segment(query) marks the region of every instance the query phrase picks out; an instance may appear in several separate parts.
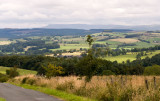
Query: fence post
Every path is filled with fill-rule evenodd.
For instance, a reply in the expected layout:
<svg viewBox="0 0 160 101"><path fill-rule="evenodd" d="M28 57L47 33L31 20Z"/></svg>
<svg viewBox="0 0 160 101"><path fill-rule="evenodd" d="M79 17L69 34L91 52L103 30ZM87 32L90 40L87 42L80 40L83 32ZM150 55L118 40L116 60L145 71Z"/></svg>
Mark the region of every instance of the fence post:
<svg viewBox="0 0 160 101"><path fill-rule="evenodd" d="M147 90L149 89L148 82L147 78L146 80L145 78L145 83Z"/></svg>
<svg viewBox="0 0 160 101"><path fill-rule="evenodd" d="M113 81L112 77L110 77L111 81L112 86L113 85Z"/></svg>
<svg viewBox="0 0 160 101"><path fill-rule="evenodd" d="M153 77L154 83L154 89L156 89L157 88L156 83L156 77Z"/></svg>
<svg viewBox="0 0 160 101"><path fill-rule="evenodd" d="M121 76L121 86L125 85L123 83L123 76Z"/></svg>

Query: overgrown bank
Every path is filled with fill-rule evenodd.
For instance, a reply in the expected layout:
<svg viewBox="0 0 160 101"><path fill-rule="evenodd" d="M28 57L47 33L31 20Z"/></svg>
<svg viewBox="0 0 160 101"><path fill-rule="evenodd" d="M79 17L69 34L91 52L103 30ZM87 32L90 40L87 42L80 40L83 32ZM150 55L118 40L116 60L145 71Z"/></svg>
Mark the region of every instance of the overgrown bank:
<svg viewBox="0 0 160 101"><path fill-rule="evenodd" d="M91 81L86 84L84 78L81 79L81 78L73 76L69 77L53 77L49 79L44 78L42 77L30 75L31 76L26 76L16 77L16 78L9 81L9 82L16 83L17 85L29 88L36 90L41 90L41 87L45 89L42 89L42 92L50 92L49 89L56 90L64 91L68 93L74 94L80 96L96 99L99 101L158 101L160 98L160 94L159 90L160 86L160 78L159 76L153 77L155 76L94 76ZM72 101L81 101L79 100L73 100L72 98ZM63 96L63 93L59 95ZM28 85L33 85L31 86Z"/></svg>

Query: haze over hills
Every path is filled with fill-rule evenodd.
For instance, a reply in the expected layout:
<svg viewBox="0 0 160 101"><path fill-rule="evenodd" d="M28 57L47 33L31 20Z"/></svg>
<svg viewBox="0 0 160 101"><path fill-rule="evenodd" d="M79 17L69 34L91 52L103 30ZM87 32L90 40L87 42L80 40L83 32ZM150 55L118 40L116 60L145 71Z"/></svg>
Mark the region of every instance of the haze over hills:
<svg viewBox="0 0 160 101"><path fill-rule="evenodd" d="M140 30L144 31L148 31L152 30L150 31L160 30L160 25L140 25L134 26L120 25L98 25L84 24L50 24L50 25L43 27L45 28L62 29L66 28L67 29L87 29L85 30L94 29L127 29L136 30L140 31Z"/></svg>

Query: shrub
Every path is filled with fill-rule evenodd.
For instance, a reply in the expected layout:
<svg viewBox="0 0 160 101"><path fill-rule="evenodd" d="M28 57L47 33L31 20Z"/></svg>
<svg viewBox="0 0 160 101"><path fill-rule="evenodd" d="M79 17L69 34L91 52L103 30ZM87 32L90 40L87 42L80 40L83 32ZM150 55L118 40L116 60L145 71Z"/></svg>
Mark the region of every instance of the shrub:
<svg viewBox="0 0 160 101"><path fill-rule="evenodd" d="M154 65L152 66L146 67L144 71L144 75L160 75L160 66L158 65Z"/></svg>
<svg viewBox="0 0 160 101"><path fill-rule="evenodd" d="M11 78L13 78L17 76L19 76L19 72L17 71L17 67L15 66L13 67L8 70L6 70L6 74Z"/></svg>
<svg viewBox="0 0 160 101"><path fill-rule="evenodd" d="M8 79L8 76L0 73L0 82L4 82L8 81L9 77Z"/></svg>
<svg viewBox="0 0 160 101"><path fill-rule="evenodd" d="M23 84L27 83L26 82L29 78L30 77L26 77L22 79L21 83Z"/></svg>
<svg viewBox="0 0 160 101"><path fill-rule="evenodd" d="M50 64L49 63L47 67L43 67L46 71L45 76L46 74L47 78L50 78L54 76L58 76L64 74L64 70L63 67Z"/></svg>
<svg viewBox="0 0 160 101"><path fill-rule="evenodd" d="M70 82L65 82L61 84L58 84L56 88L58 90L65 91L69 90L74 89L74 82L72 81L68 81Z"/></svg>
<svg viewBox="0 0 160 101"><path fill-rule="evenodd" d="M105 76L112 75L116 75L110 70L104 70L102 73L102 75L107 75Z"/></svg>

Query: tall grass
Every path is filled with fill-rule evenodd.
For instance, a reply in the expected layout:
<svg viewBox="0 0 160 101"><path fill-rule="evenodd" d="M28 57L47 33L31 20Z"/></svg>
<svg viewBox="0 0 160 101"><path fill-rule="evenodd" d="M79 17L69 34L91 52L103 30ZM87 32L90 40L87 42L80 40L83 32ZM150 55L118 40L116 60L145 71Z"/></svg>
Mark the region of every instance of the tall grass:
<svg viewBox="0 0 160 101"><path fill-rule="evenodd" d="M47 78L31 75L27 75L29 76L23 76L17 77L14 79L10 80L10 82L15 82L19 84L27 84L45 87L53 89L61 90L66 92L75 94L77 95L86 97L99 100L100 101L159 101L160 97L160 77L158 76L155 77L151 76L94 76L90 82L86 84L84 78L80 78L75 76L63 77L54 77L50 79L45 79Z"/></svg>

